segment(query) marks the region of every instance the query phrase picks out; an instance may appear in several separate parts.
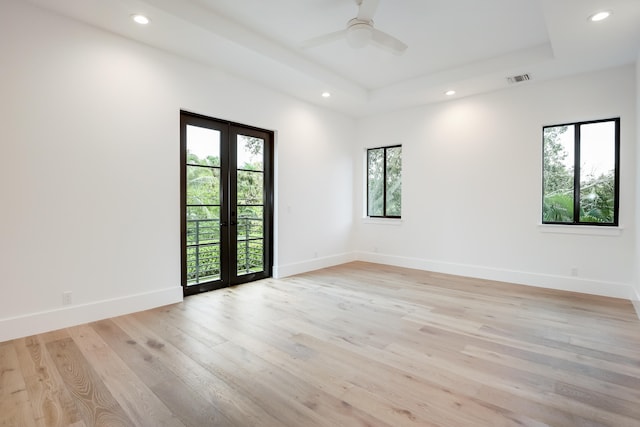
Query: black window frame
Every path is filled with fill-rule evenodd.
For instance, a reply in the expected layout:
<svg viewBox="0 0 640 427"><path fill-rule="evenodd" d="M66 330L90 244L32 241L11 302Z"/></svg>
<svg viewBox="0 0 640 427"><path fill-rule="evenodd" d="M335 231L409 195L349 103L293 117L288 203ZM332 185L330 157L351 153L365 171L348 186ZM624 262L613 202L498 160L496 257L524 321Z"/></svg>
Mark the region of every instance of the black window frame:
<svg viewBox="0 0 640 427"><path fill-rule="evenodd" d="M366 174L365 172L366 180L366 215L370 218L381 218L402 219L402 206L400 209L400 215L386 215L387 209L387 150L394 148L402 148L402 144L394 144L396 145L366 148ZM369 201L370 188L369 175L369 153L376 150L384 150L383 163L383 210L384 215L371 215L369 211L370 206Z"/></svg>
<svg viewBox="0 0 640 427"><path fill-rule="evenodd" d="M541 205L542 209L541 216L542 224L547 225L588 226L619 227L620 177L620 134L621 130L620 117L614 117L612 118L565 123L543 126L542 135L542 196ZM615 124L614 145L615 149L614 158L614 210L612 222L588 222L580 220L580 175L581 177L580 162L581 126L590 124L612 122ZM545 221L544 216L545 182L545 173L544 169L545 155L545 145L544 138L546 129L564 126L574 126L574 165L573 188L573 222Z"/></svg>

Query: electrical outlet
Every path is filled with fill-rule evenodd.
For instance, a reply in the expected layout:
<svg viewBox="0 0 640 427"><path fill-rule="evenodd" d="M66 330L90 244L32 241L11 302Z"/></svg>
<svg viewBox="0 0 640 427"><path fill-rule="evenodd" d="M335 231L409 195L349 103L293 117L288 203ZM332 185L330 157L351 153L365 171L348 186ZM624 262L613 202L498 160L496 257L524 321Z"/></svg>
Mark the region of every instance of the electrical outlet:
<svg viewBox="0 0 640 427"><path fill-rule="evenodd" d="M578 268L576 267L572 267L571 270L571 276L578 276Z"/></svg>
<svg viewBox="0 0 640 427"><path fill-rule="evenodd" d="M67 292L63 292L62 300L63 304L64 305L71 305L72 303L72 292L70 291L65 291Z"/></svg>

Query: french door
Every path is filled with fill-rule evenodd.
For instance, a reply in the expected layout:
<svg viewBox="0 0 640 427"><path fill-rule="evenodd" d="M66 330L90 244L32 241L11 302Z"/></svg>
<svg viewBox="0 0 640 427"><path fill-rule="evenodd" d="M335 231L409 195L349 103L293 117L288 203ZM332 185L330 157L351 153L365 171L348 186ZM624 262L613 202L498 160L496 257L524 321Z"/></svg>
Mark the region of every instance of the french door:
<svg viewBox="0 0 640 427"><path fill-rule="evenodd" d="M273 246L273 132L181 111L180 122L181 156L181 207L182 285L185 296L272 276Z"/></svg>

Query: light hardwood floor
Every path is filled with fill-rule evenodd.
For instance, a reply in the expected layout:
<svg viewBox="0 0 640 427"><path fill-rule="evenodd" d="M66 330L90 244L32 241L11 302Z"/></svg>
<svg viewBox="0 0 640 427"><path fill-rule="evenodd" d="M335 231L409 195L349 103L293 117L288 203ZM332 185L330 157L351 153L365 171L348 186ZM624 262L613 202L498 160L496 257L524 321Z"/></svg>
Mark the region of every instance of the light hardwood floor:
<svg viewBox="0 0 640 427"><path fill-rule="evenodd" d="M182 303L0 344L0 426L293 426L475 426L640 426L640 323L628 301L512 285L358 262L279 280L271 279L186 298Z"/></svg>

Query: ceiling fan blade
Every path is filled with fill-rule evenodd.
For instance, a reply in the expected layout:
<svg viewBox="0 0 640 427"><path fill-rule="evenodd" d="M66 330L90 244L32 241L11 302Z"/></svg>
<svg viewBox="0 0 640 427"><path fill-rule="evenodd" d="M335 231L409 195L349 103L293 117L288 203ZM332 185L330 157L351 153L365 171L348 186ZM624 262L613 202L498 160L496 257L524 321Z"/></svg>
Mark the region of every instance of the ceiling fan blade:
<svg viewBox="0 0 640 427"><path fill-rule="evenodd" d="M393 53L397 55L401 55L406 50L408 46L404 43L396 38L384 32L374 28L372 34L371 41L380 47Z"/></svg>
<svg viewBox="0 0 640 427"><path fill-rule="evenodd" d="M329 43L336 40L343 39L346 35L347 29L342 30L323 35L309 39L302 43L301 47L304 49L313 48L325 44Z"/></svg>
<svg viewBox="0 0 640 427"><path fill-rule="evenodd" d="M361 20L366 22L370 22L373 18L378 7L379 0L356 0L359 5L359 11L357 17L358 20Z"/></svg>

